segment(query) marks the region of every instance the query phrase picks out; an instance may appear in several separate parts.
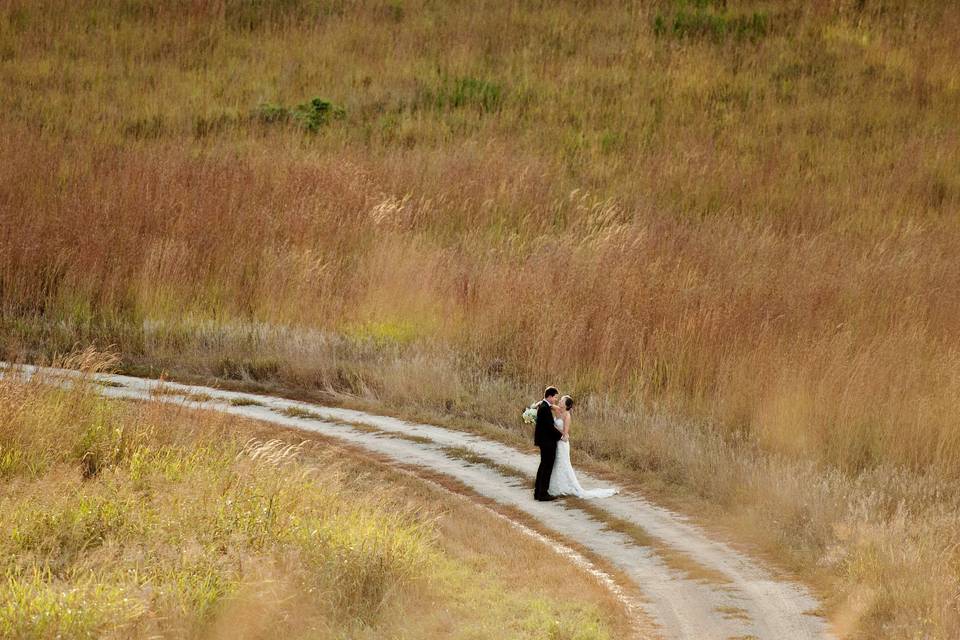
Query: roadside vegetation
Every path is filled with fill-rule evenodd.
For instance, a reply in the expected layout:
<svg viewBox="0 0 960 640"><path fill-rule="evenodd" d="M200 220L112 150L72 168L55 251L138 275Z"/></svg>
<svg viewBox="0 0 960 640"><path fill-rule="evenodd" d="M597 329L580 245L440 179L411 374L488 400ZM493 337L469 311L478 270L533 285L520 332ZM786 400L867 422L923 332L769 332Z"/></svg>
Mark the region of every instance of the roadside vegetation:
<svg viewBox="0 0 960 640"><path fill-rule="evenodd" d="M952 638L960 634L960 347L960 143L958 139L960 11L953 2L656 0L651 2L546 3L288 0L148 3L135 0L12 0L0 4L0 333L6 358L38 361L82 344L115 345L129 371L210 378L341 397L412 414L454 417L526 443L515 414L549 381L578 397L578 452L732 527L835 596L830 609L851 638Z"/></svg>
<svg viewBox="0 0 960 640"><path fill-rule="evenodd" d="M481 509L348 454L264 425L168 405L104 400L88 382L70 391L8 378L0 380L0 634L5 638L251 638L459 638L600 639L623 635L627 623L621 606L593 579ZM517 552L509 558L487 546L492 537ZM550 576L545 585L533 576Z"/></svg>

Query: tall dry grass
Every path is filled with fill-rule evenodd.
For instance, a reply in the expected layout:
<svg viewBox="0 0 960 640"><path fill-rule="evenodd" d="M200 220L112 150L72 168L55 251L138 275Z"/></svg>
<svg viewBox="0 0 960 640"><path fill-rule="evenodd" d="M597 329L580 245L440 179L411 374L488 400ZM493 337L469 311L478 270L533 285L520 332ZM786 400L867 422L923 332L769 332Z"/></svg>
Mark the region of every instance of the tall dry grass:
<svg viewBox="0 0 960 640"><path fill-rule="evenodd" d="M854 472L881 463L956 473L960 442L954 402L960 391L960 356L955 343L960 330L960 268L952 258L960 233L953 221L905 221L902 227L875 234L785 233L758 221L723 218L689 221L637 210L628 216L615 202L578 194L551 202L547 181L516 176L490 158L460 156L452 169L437 151L385 162L346 155L310 160L257 156L186 158L175 150L94 148L82 168L48 170L79 151L32 140L26 134L13 136L0 165L9 193L5 200L2 295L10 349L16 350L18 329L39 318L69 344L80 336L118 342L126 354L149 354L144 334L162 325L170 343L202 324L264 323L346 334L403 349L414 343L440 341L480 368L495 364L520 380L560 379L578 395L613 392L625 399L658 402L697 416L712 416L726 430L748 432L770 450L815 458ZM435 174L417 198L384 196L408 172ZM501 205L529 213L507 227L491 202L499 196ZM444 200L456 197L458 222L446 222ZM564 216L564 222L537 229L538 215Z"/></svg>
<svg viewBox="0 0 960 640"><path fill-rule="evenodd" d="M128 365L345 391L390 403L464 414L509 426L509 412L549 379L583 399L592 455L626 459L696 493L709 476L693 453L652 454L619 434L654 411L675 416L692 443L702 426L740 453L715 457L750 475L752 453L865 483L893 496L881 477L952 483L959 469L960 315L960 178L956 121L960 100L956 68L960 12L949 2L824 2L480 3L360 2L168 3L6 1L0 17L0 304L6 355L36 359L90 340L119 346ZM836 512L813 513L820 547L836 543ZM919 599L942 604L955 571ZM942 605L936 634L949 636L956 628ZM729 486L720 501L761 505ZM335 105L328 112L296 107L316 96ZM768 508L787 512L804 501L793 493ZM626 419L603 418L610 403L631 408ZM875 619L898 615L893 595ZM954 512L933 493L924 506ZM927 510L909 520L926 532ZM796 550L804 545L787 536L777 544ZM884 511L867 519L898 526Z"/></svg>

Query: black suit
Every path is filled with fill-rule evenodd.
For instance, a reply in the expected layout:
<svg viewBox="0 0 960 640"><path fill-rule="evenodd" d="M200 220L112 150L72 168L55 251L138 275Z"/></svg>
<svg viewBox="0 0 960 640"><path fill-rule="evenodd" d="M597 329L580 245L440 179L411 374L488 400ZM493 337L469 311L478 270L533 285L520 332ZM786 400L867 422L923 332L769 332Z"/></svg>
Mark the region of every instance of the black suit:
<svg viewBox="0 0 960 640"><path fill-rule="evenodd" d="M537 473L534 494L535 499L541 499L549 497L548 490L553 467L556 456L557 444L563 434L555 427L553 414L548 402L544 399L538 407L535 425L534 442L541 450L541 461Z"/></svg>

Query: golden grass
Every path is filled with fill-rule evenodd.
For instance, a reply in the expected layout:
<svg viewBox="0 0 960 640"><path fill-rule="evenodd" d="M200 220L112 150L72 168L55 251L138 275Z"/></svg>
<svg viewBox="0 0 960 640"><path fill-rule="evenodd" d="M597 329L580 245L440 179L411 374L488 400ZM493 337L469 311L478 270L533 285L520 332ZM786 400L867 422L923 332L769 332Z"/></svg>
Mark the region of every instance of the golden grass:
<svg viewBox="0 0 960 640"><path fill-rule="evenodd" d="M360 396L409 411L451 412L520 429L507 419L549 380L579 397L585 452L738 512L780 554L808 561L833 546L853 554L867 538L871 562L826 563L842 596L868 604L853 626L866 634L956 636L958 574L949 496L960 469L960 349L960 181L957 131L960 12L952 2L706 2L483 4L380 2L145 3L134 0L8 1L0 5L0 327L6 357L36 359L83 343L116 344L129 367ZM936 580L893 587L888 577L924 573L940 557ZM916 544L901 552L889 546L904 530ZM328 111L306 104L315 96L333 103ZM909 497L905 513L883 507Z"/></svg>
<svg viewBox="0 0 960 640"><path fill-rule="evenodd" d="M5 3L2 110L3 304L9 350L92 336L158 357L201 334L216 344L218 328L238 322L298 325L395 350L430 341L527 380L549 370L580 395L608 390L714 417L727 429L747 429L765 448L858 470L880 462L955 470L959 447L953 405L958 392L956 250L960 186L952 115L960 104L951 65L959 13L948 5L899 9L897 19L870 11L810 9L804 2L773 8L743 2L727 18L767 11L768 32L751 42L657 35L650 26L658 15L673 20L670 3L632 10L602 3L581 15L572 7L530 8L522 20L497 3L478 12L413 5L320 8L311 3L265 3L258 12L229 2L213 13L186 3L175 11L141 3ZM255 117L261 101L291 105L318 91L348 113L316 134ZM265 359L243 375L272 376L282 364ZM524 57L518 41L540 47L542 69ZM557 292L537 307L547 323L531 312L533 291ZM396 120L402 139L369 132ZM38 313L51 335L35 336L29 326ZM385 47L397 37L398 58L384 66ZM348 376L339 383L363 392L369 384Z"/></svg>
<svg viewBox="0 0 960 640"><path fill-rule="evenodd" d="M624 630L628 622L615 600L596 581L482 511L358 460L256 424L176 407L106 401L85 386L68 391L0 379L0 469L4 482L1 499L0 636L21 638L154 637L274 637L279 630L292 637L420 637L607 638L610 629ZM486 552L491 536L525 552L523 566ZM533 577L546 569L557 584L540 585Z"/></svg>

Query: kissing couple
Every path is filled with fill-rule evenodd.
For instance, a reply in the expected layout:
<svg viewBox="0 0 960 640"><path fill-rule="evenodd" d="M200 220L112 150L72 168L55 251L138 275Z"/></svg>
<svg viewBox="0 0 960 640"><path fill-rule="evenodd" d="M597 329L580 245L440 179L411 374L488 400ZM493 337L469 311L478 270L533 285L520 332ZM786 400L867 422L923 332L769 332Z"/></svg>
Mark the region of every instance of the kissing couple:
<svg viewBox="0 0 960 640"><path fill-rule="evenodd" d="M534 443L540 449L541 459L535 480L534 499L540 501L552 501L561 496L574 496L580 498L599 498L608 497L617 493L617 489L604 489L584 490L579 483L571 463L569 437L574 401L568 394L561 397L557 387L549 386L544 393L544 399L528 409L524 416L534 417L529 414L535 413Z"/></svg>

